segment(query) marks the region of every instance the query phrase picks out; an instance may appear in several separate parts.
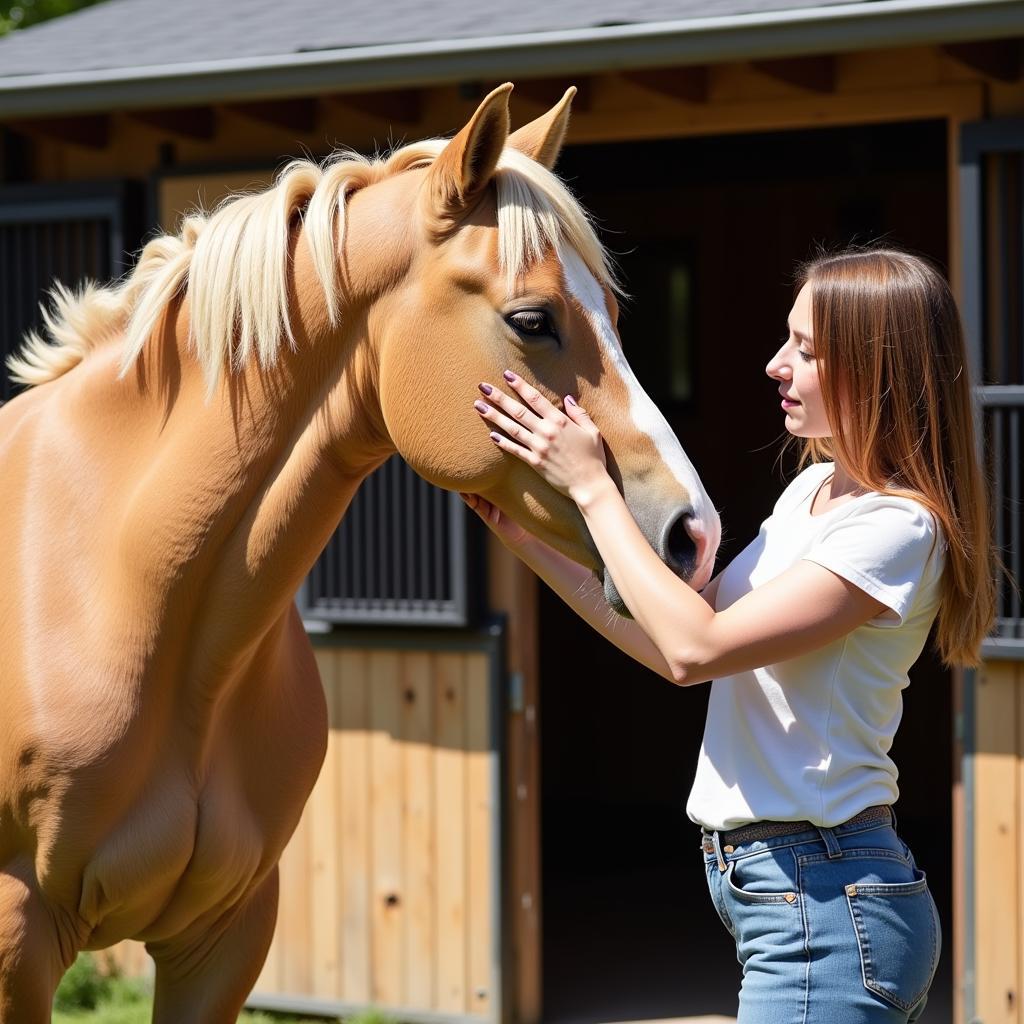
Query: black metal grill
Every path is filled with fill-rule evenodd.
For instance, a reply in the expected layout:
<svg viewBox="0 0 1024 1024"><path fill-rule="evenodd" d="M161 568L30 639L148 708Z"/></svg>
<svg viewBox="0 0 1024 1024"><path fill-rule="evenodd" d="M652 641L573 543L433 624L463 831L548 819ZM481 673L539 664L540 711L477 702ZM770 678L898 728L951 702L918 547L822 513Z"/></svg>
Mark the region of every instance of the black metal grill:
<svg viewBox="0 0 1024 1024"><path fill-rule="evenodd" d="M70 195L51 188L16 186L0 189L0 354L3 358L20 348L26 331L40 329L42 321L40 306L56 279L72 289L87 279L105 282L124 271L124 192L117 190L100 195ZM15 391L4 368L0 385L0 399L8 400Z"/></svg>
<svg viewBox="0 0 1024 1024"><path fill-rule="evenodd" d="M419 478L399 456L393 456L364 482L340 525L308 577L299 596L299 608L306 623L423 624L468 625L470 618L468 521L461 500Z"/></svg>
<svg viewBox="0 0 1024 1024"><path fill-rule="evenodd" d="M994 630L984 649L987 656L1024 657L1024 615L1019 587L1024 585L1022 454L1024 450L1024 120L1015 119L965 125L961 142L961 166L964 291L962 307L978 401L979 437L992 490L994 540L1008 574L1001 577L997 598L997 616Z"/></svg>

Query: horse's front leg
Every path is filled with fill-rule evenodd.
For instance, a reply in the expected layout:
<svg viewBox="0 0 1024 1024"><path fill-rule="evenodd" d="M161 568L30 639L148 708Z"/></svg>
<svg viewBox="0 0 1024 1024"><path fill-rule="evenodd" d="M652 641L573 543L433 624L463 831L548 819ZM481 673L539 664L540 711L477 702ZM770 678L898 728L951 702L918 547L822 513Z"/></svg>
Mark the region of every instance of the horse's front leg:
<svg viewBox="0 0 1024 1024"><path fill-rule="evenodd" d="M31 861L26 855L0 867L0 1024L46 1024L50 1021L53 997L61 976L75 958L83 940L83 934L61 909L49 906L39 891Z"/></svg>
<svg viewBox="0 0 1024 1024"><path fill-rule="evenodd" d="M153 1024L234 1024L262 968L272 938L277 916L278 870L276 864L269 874L242 902L200 931L163 942L146 944L156 964Z"/></svg>

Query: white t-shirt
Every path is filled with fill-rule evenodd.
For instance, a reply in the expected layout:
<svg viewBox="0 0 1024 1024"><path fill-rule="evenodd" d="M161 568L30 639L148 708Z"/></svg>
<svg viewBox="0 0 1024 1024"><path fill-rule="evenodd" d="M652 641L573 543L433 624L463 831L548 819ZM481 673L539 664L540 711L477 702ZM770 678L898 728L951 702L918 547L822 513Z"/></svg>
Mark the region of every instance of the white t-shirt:
<svg viewBox="0 0 1024 1024"><path fill-rule="evenodd" d="M922 652L939 603L945 544L932 515L916 501L872 492L852 498L819 515L810 515L812 499L833 470L832 462L808 466L785 490L754 541L727 566L717 587L716 610L722 610L806 557L865 590L888 607L881 614L845 636L811 653L714 681L696 774L686 809L689 818L709 830L734 828L756 820L807 820L824 827L837 825L869 806L897 801L897 768L888 755L902 712L902 691L908 683L908 670Z"/></svg>

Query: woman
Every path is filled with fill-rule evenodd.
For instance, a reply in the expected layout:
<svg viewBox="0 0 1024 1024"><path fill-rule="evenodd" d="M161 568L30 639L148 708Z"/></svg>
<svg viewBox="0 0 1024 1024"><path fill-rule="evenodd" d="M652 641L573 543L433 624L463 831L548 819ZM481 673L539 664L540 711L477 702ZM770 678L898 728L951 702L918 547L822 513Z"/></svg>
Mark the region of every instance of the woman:
<svg viewBox="0 0 1024 1024"><path fill-rule="evenodd" d="M509 395L485 381L475 405L498 447L529 464L575 501L633 619L610 625L586 571L528 535L475 495L462 496L516 553L611 641L680 686L715 680L687 814L702 830L702 847L712 902L736 942L743 973L739 1002L739 1024L905 1022L920 1017L938 959L941 938L934 903L911 852L895 832L896 768L888 754L902 711L901 691L934 623L937 648L946 664L974 664L993 615L994 591L986 498L975 452L962 332L955 302L943 277L921 259L897 250L849 250L801 266L786 338L765 369L778 386L788 432L802 441L802 470L784 491L755 540L698 594L673 574L649 547L608 474L599 431L569 395L561 412L522 380L506 372Z"/></svg>

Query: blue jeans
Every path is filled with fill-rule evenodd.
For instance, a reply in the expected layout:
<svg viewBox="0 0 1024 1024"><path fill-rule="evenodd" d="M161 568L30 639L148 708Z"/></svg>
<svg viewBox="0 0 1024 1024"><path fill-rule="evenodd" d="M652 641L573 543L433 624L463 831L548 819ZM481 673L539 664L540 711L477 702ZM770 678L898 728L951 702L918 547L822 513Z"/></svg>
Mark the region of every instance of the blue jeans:
<svg viewBox="0 0 1024 1024"><path fill-rule="evenodd" d="M738 1024L905 1024L919 1019L939 958L941 938L936 908L923 873L891 824L873 824L815 829L743 844L726 853L716 833L704 833L715 849L704 857L711 897L722 922L734 938L743 974L739 997Z"/></svg>

